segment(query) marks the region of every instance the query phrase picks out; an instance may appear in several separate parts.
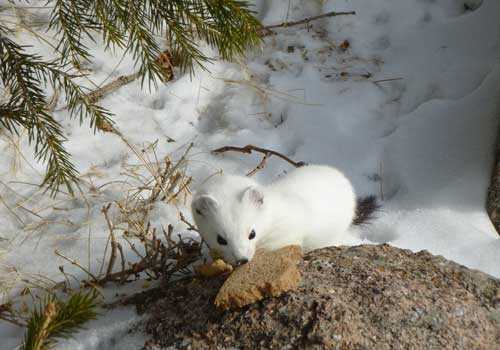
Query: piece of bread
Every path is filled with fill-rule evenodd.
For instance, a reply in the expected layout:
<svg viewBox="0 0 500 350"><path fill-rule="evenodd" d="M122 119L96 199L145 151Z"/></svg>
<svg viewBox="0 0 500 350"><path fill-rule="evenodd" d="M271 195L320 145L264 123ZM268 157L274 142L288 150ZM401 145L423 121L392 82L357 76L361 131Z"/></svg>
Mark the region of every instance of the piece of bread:
<svg viewBox="0 0 500 350"><path fill-rule="evenodd" d="M194 269L198 276L205 278L210 278L215 277L222 274L230 273L233 271L233 267L225 262L221 259L217 259L209 264L205 264L194 266Z"/></svg>
<svg viewBox="0 0 500 350"><path fill-rule="evenodd" d="M244 306L255 302L267 297L280 295L284 292L296 288L300 282L301 276L298 266L302 259L302 251L300 246L293 245L284 247L274 251L268 251L262 250L257 252L251 261L235 269L225 282L218 293L215 300L215 305L222 309L229 309L240 308Z"/></svg>

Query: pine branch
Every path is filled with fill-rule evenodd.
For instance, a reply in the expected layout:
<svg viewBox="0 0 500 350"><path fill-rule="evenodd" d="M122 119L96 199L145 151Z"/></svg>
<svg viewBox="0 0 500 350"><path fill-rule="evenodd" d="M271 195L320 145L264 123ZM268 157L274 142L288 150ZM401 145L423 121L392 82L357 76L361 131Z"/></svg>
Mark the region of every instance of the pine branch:
<svg viewBox="0 0 500 350"><path fill-rule="evenodd" d="M210 46L217 49L223 59L232 60L244 53L246 49L261 43L258 30L262 27L249 8L249 2L237 0L146 0L142 1L122 0L47 0L46 6L52 6L48 29L54 30L59 43L56 47L57 60L47 62L41 56L27 53L25 48L9 38L14 34L0 22L0 83L10 93L8 102L0 104L0 126L13 133L18 133L20 129L27 129L30 143L34 145L36 159L47 163L47 172L42 184L55 194L61 185L65 185L71 194L78 179L78 173L64 147L66 139L61 126L52 116L53 104L49 104L45 91L46 85L51 84L55 91L63 91L71 117L78 117L81 123L88 118L93 129L107 130L112 129L111 114L97 104L93 95L86 94L75 80L79 76L71 73L75 68L79 70L81 63L94 59L87 43L101 34L106 50L117 45L133 55L143 85L146 80L150 86L167 80L172 76L166 73L161 61L161 47L166 45L181 72L194 72L195 65L202 67L212 59L198 48L199 40L203 40ZM166 42L160 43L158 37L166 37Z"/></svg>
<svg viewBox="0 0 500 350"><path fill-rule="evenodd" d="M163 81L162 70L156 59L161 52L159 43L154 37L158 35L166 36L168 48L179 58L179 67L183 72L188 71L192 73L195 66L202 66L211 60L198 49L197 39L201 39L218 50L223 59L231 60L240 55L248 48L259 44L261 40L257 32L262 27L249 8L250 4L246 1L230 0L149 0L141 1L119 0L54 0L54 7L51 18L50 27L56 30L61 39L60 48L63 53L79 64L80 60L91 60L92 57L88 49L81 41L86 38L92 39L89 28L101 33L106 46L119 46L131 52L139 68L143 83L147 80L149 84L157 85L157 81Z"/></svg>
<svg viewBox="0 0 500 350"><path fill-rule="evenodd" d="M127 30L128 38L127 51L132 52L135 62L140 64L139 72L142 78L141 83L143 84L145 79L148 78L149 83L156 85L158 80L163 81L162 67L158 64L157 59L161 52L158 44L154 37L154 33L151 27L151 18L147 11L149 6L148 1L114 1L119 19Z"/></svg>
<svg viewBox="0 0 500 350"><path fill-rule="evenodd" d="M42 184L54 194L61 185L65 185L69 192L73 193L73 186L78 180L78 172L71 161L69 153L64 148L65 137L61 126L53 117L48 108L47 100L43 87L49 83L57 89L63 89L66 93L66 101L72 116L78 115L82 124L85 118L90 118L90 125L96 129L105 124L111 124L110 113L91 101L82 90L80 86L72 81L76 76L63 71L55 62L46 62L40 56L26 53L24 47L20 46L5 36L6 30L0 26L0 56L2 60L0 64L0 76L4 85L10 92L10 98L8 102L0 105L0 125L12 133L18 133L19 127L27 130L30 144L34 144L36 159L47 164L46 174Z"/></svg>
<svg viewBox="0 0 500 350"><path fill-rule="evenodd" d="M92 38L88 29L97 29L98 27L86 11L88 11L87 2L78 0L56 0L54 6L49 26L49 29L55 29L57 33L62 39L57 47L61 54L60 59L63 64L70 62L79 67L82 60L90 61L91 55L88 51L88 47L82 43L83 37Z"/></svg>
<svg viewBox="0 0 500 350"><path fill-rule="evenodd" d="M97 314L95 310L97 306L97 293L93 291L86 294L81 293L73 294L66 303L61 301L51 294L33 310L28 323L23 344L21 350L47 350L54 346L58 339L65 339L70 337L73 333L82 328L83 324L88 321L96 318Z"/></svg>
<svg viewBox="0 0 500 350"><path fill-rule="evenodd" d="M77 171L69 159L70 157L62 145L66 140L60 125L47 110L46 100L40 82L47 81L47 73L42 67L38 56L24 54L22 48L0 34L0 55L3 59L0 65L0 75L5 86L9 89L11 96L8 102L0 106L0 111L3 111L0 124L9 131L17 133L19 127L24 128L28 131L29 142L35 144L35 155L37 159L48 164L45 178L43 184L56 189L63 184L67 186L68 190L72 190L71 184L77 181Z"/></svg>

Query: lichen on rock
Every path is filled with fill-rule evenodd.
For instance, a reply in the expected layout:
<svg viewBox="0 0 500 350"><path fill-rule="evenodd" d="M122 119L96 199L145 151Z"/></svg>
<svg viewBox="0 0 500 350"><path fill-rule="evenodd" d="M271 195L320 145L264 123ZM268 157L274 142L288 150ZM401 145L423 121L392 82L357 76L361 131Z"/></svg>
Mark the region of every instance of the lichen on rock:
<svg viewBox="0 0 500 350"><path fill-rule="evenodd" d="M302 279L297 289L284 293L277 297L267 298L239 309L223 311L215 307L214 300L224 281L222 277L206 280L180 281L161 290L162 295L142 306L150 313L142 329L152 337L146 348L157 349L330 349L389 349L396 348L427 349L431 348L484 349L500 349L500 343L500 281L481 272L469 269L425 251L415 253L386 245L366 245L354 247L334 247L308 252L300 266Z"/></svg>

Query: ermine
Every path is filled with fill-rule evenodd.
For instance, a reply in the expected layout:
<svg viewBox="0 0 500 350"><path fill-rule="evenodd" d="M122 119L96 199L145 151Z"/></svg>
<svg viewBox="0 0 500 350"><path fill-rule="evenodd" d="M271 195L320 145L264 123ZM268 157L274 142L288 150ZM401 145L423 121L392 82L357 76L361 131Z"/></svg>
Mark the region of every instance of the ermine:
<svg viewBox="0 0 500 350"><path fill-rule="evenodd" d="M308 165L296 169L269 185L262 185L249 177L233 175L220 175L209 180L194 194L191 206L193 217L202 237L211 249L217 251L225 261L233 265L245 263L252 259L256 249L263 248L273 250L289 245L299 245L306 251L331 245L346 235L350 226L366 222L377 207L375 196L367 197L361 200L357 200L350 181L338 170L332 167L317 165Z"/></svg>

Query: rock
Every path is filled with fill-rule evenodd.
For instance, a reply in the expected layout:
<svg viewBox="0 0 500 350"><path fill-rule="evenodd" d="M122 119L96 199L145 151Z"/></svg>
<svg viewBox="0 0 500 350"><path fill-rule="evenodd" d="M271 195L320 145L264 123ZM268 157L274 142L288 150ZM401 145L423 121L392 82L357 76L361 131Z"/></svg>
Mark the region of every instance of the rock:
<svg viewBox="0 0 500 350"><path fill-rule="evenodd" d="M239 308L258 301L266 297L274 296L278 296L285 292L296 288L300 281L301 277L298 267L298 265L302 258L302 251L300 246L288 246L275 251L258 251L250 262L239 267L230 275L218 293L215 299L215 305L222 309Z"/></svg>
<svg viewBox="0 0 500 350"><path fill-rule="evenodd" d="M424 251L415 253L386 245L376 246L367 245L354 247L331 247L307 253L299 268L302 273L302 280L297 289L273 298L267 298L238 310L220 310L214 306L213 302L224 279L180 281L161 289L162 296L144 305L149 315L142 327L152 338L146 348L169 349L398 349L500 349L500 281L481 272L469 269Z"/></svg>
<svg viewBox="0 0 500 350"><path fill-rule="evenodd" d="M500 137L497 133L497 138L495 150L495 158L493 166L493 170L491 176L490 185L488 189L487 198L486 208L490 218L498 234L500 234Z"/></svg>

